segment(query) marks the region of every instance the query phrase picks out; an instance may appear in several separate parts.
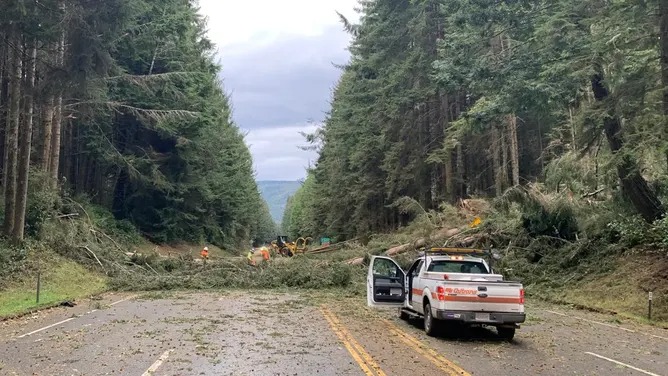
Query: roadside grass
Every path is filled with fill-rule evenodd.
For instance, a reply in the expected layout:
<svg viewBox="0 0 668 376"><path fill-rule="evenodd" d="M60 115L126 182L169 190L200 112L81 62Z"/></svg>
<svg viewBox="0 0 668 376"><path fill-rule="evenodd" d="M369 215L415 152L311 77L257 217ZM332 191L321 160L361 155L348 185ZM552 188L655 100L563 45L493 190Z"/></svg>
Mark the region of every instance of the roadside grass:
<svg viewBox="0 0 668 376"><path fill-rule="evenodd" d="M10 283L4 290L0 291L0 319L17 315L37 309L48 307L63 301L76 299L101 293L107 289L107 279L102 275L91 271L73 261L56 258L43 268L41 279L40 304L36 304L36 275L30 274Z"/></svg>
<svg viewBox="0 0 668 376"><path fill-rule="evenodd" d="M647 324L668 328L668 261L663 254L644 252L636 252L619 257L616 261L614 267L609 273L588 275L578 282L556 289L545 290L540 293L547 300L564 304L570 304L580 308L614 314L613 318L619 317L631 319ZM648 319L648 292L653 291L652 320Z"/></svg>

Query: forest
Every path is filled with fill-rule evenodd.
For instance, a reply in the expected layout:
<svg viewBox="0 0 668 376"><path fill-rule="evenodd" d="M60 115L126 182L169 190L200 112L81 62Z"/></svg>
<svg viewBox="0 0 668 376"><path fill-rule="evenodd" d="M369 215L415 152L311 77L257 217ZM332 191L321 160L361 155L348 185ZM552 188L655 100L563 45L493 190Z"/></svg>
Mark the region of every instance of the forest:
<svg viewBox="0 0 668 376"><path fill-rule="evenodd" d="M221 68L214 59L215 47L207 37L205 20L199 15L195 0L3 0L0 6L0 148L1 154L3 235L16 245L30 237L39 238L45 222L87 214L78 209L92 206L111 213L121 226L130 225L153 242L189 241L231 246L248 243L252 238L269 239L277 230L254 179L253 162L242 133L232 119L230 101L219 78Z"/></svg>
<svg viewBox="0 0 668 376"><path fill-rule="evenodd" d="M633 246L645 240L665 243L665 204L668 196L668 2L656 0L513 1L446 0L377 0L359 2L360 21L357 24L340 15L343 27L352 35L350 63L341 66L342 75L332 94L331 108L324 123L308 140L319 151L318 163L311 169L299 192L291 198L282 225L291 235L330 235L340 240L374 233L388 233L406 225L421 214L449 213L448 209L461 204L461 200L480 199L492 203L497 225L490 224L493 218L483 218L483 226L497 227L516 218L517 230L535 239L535 235L556 238L559 245L579 238ZM509 244L508 230L499 245Z"/></svg>

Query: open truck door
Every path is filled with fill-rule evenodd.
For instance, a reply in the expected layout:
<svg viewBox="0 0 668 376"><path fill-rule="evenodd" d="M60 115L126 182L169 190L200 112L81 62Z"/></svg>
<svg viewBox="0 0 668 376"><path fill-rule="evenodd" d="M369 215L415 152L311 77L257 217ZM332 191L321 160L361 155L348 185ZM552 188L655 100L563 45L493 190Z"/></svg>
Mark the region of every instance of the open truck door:
<svg viewBox="0 0 668 376"><path fill-rule="evenodd" d="M406 274L393 259L387 257L377 256L373 256L370 262L367 279L367 304L371 307L404 307L406 295Z"/></svg>

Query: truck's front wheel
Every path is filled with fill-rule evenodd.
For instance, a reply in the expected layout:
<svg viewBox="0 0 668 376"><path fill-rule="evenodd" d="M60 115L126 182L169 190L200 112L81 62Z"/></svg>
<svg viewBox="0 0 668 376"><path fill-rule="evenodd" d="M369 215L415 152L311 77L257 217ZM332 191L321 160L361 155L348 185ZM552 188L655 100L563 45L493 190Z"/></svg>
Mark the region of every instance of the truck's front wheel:
<svg viewBox="0 0 668 376"><path fill-rule="evenodd" d="M435 319L432 315L430 303L427 302L424 307L424 328L427 335L432 336L438 336L441 324L439 320Z"/></svg>

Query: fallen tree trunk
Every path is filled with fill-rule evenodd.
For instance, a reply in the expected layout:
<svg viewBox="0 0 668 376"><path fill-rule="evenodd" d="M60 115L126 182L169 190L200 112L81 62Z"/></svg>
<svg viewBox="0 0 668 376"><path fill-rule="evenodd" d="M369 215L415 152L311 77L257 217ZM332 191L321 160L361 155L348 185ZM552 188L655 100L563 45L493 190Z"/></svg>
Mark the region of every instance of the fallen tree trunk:
<svg viewBox="0 0 668 376"><path fill-rule="evenodd" d="M416 250L426 246L428 242L440 240L444 238L450 238L462 232L462 230L458 228L454 228L450 229L443 229L427 238L420 238L411 243L408 243L393 247L383 252L383 256L393 256L414 250ZM364 261L364 257L358 257L344 261L350 265L361 265Z"/></svg>
<svg viewBox="0 0 668 376"><path fill-rule="evenodd" d="M384 253L384 255L389 256L393 256L413 250L418 249L424 247L427 243L427 238L421 238L411 243L404 244L396 247L391 248Z"/></svg>

